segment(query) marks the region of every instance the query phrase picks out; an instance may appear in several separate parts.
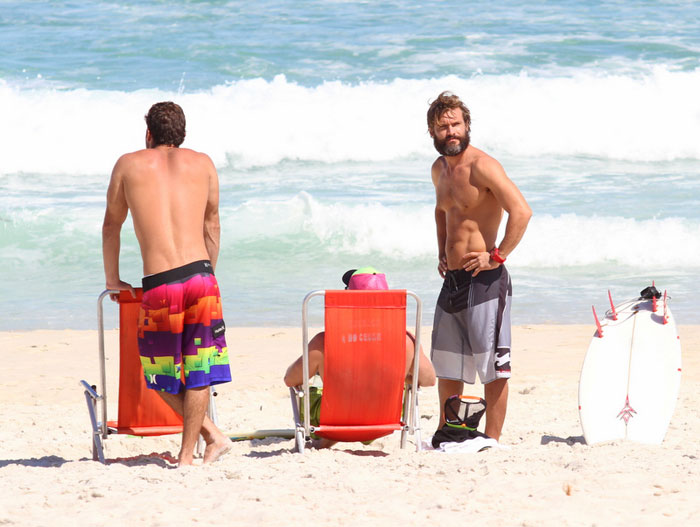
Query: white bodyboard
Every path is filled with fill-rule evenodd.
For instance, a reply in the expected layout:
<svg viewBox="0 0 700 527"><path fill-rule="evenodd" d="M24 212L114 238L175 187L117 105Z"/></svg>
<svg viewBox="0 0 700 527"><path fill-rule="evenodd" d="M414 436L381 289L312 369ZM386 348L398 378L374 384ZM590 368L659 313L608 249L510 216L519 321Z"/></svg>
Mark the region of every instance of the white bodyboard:
<svg viewBox="0 0 700 527"><path fill-rule="evenodd" d="M656 301L656 312L652 300L638 299L630 300L615 307L617 321L610 310L600 324L602 336L597 332L593 337L584 360L579 383L579 412L584 438L588 444L623 439L649 444L659 444L663 441L674 410L680 385L681 369L681 346L674 319L663 298Z"/></svg>

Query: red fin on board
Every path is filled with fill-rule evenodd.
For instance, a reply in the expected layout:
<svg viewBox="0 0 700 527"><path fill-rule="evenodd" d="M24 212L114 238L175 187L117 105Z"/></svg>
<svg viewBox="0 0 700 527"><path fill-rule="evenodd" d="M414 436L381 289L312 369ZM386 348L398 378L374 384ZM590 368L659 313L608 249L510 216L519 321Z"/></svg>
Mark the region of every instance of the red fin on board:
<svg viewBox="0 0 700 527"><path fill-rule="evenodd" d="M608 294L612 312L612 316L613 320L617 320L618 319L611 295L610 289L609 291L608 289Z"/></svg>
<svg viewBox="0 0 700 527"><path fill-rule="evenodd" d="M598 333L598 337L601 338L603 337L603 331L594 306L592 306L593 313L597 328Z"/></svg>

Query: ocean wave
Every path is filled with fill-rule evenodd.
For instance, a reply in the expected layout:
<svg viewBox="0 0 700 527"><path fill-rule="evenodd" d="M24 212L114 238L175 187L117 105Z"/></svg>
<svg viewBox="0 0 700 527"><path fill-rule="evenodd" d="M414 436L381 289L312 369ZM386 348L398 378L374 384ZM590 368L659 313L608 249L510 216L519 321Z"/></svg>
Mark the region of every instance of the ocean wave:
<svg viewBox="0 0 700 527"><path fill-rule="evenodd" d="M385 206L380 203L351 204L347 203L323 204L303 191L290 200L278 201L252 200L228 211L222 211L223 231L231 236L226 242L235 246L279 247L284 245L316 251L322 254L375 255L396 259L429 259L437 255L433 206ZM680 218L651 219L643 220L612 216L586 216L574 214L550 215L534 215L523 239L508 261L514 266L545 268L603 265L618 265L641 269L673 269L679 265L679 250L682 246L682 262L685 267L700 268L700 222ZM505 220L499 234L499 241L504 235Z"/></svg>
<svg viewBox="0 0 700 527"><path fill-rule="evenodd" d="M191 94L144 89L132 92L37 87L23 88L0 80L0 108L4 121L0 136L4 148L2 173L83 174L108 173L120 154L143 147L144 127L142 117L153 102L172 99L184 106L188 119L188 137L184 145L210 154L218 167L273 166L284 160L335 163L353 161L370 162L435 155L426 129L425 116L429 101L445 88L460 94L472 109L472 143L500 155L539 156L578 156L643 161L700 159L700 100L694 95L700 80L700 70L681 72L658 67L648 74L613 75L581 70L566 76L501 75L413 80L398 79L384 83L365 82L353 85L329 81L314 87L304 87L279 76L270 81L259 79L234 82Z"/></svg>
<svg viewBox="0 0 700 527"><path fill-rule="evenodd" d="M388 199L355 193L345 197L302 191L288 197L254 196L242 202L223 200L220 207L222 227L222 250L231 251L229 257L281 258L285 261L297 261L305 255L378 256L399 261L423 261L435 258L437 253L433 205L430 199L421 201ZM696 217L635 218L623 215L586 213L540 213L536 207L524 238L509 259L511 265L532 268L575 268L600 265L619 265L639 269L654 268L672 270L681 265L687 268L700 268L700 220ZM6 208L0 214L0 264L13 258L16 251L37 250L41 253L35 260L46 261L87 259L99 267L99 238L103 212L103 188L98 196L91 194L77 199L73 196L50 196L22 207L18 198L6 202ZM130 218L123 229L124 245L138 252ZM505 222L504 218L498 240L503 238Z"/></svg>

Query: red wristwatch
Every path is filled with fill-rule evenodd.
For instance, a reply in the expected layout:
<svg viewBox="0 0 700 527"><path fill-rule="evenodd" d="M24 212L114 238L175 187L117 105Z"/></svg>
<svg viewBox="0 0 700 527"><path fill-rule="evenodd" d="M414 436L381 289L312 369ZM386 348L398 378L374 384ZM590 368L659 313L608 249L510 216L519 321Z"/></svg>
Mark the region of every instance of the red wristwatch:
<svg viewBox="0 0 700 527"><path fill-rule="evenodd" d="M495 246L490 252L490 258L496 262L500 264L501 264L505 263L506 259L506 258L500 256L499 249Z"/></svg>

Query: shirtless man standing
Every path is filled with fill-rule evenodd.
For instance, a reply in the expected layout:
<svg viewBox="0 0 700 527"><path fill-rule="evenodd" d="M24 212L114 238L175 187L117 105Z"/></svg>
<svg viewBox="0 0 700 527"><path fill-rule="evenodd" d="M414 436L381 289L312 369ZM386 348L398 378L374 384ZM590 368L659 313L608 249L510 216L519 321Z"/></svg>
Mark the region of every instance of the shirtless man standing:
<svg viewBox="0 0 700 527"><path fill-rule="evenodd" d="M431 358L436 371L440 403L440 428L445 423L444 404L450 396L462 394L464 383L474 384L477 371L482 383L487 404L485 434L499 441L506 413L508 390L507 380L510 376L510 308L512 292L509 274L503 264L522 238L532 213L525 199L495 159L470 144L470 112L456 95L444 91L432 102L427 115L428 129L437 150L441 155L432 165L432 179L436 193L435 215L439 255L438 271L444 280L436 308L433 328ZM496 240L504 209L508 214L505 235L498 245Z"/></svg>
<svg viewBox="0 0 700 527"><path fill-rule="evenodd" d="M171 102L153 104L146 116L146 149L123 155L115 164L108 189L106 209L102 232L104 265L107 290L135 290L119 277L120 230L130 209L143 260L143 298L139 315L139 349L148 387L157 391L169 406L183 417L182 444L178 459L179 466L192 464L195 445L200 432L206 441L203 463L213 462L230 448L230 441L206 415L209 398L209 386L231 380L219 289L214 274L219 248L218 179L214 165L207 155L179 147L185 137L185 117L181 107Z"/></svg>

